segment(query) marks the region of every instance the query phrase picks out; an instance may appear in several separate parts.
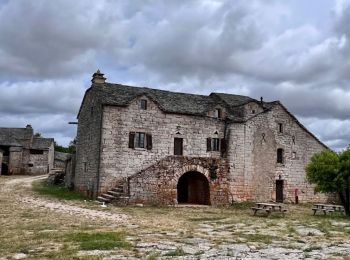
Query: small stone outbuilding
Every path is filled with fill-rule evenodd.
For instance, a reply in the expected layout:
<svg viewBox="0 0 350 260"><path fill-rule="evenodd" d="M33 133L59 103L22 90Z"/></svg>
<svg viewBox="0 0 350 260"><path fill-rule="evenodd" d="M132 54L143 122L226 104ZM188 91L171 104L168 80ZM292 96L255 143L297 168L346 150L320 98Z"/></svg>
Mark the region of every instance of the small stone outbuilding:
<svg viewBox="0 0 350 260"><path fill-rule="evenodd" d="M54 158L54 139L50 138L34 137L32 125L28 125L24 128L0 128L0 162L1 166L0 171L0 175L38 174L48 173L53 168Z"/></svg>
<svg viewBox="0 0 350 260"><path fill-rule="evenodd" d="M297 192L300 202L326 201L328 196L314 192L314 187L306 181L305 167L313 154L328 148L302 125L292 113L279 101L266 102L245 96L222 93L212 93L208 96L173 92L142 87L135 87L118 84L107 83L103 74L98 71L93 76L92 85L86 92L78 114L78 130L77 134L75 175L72 181L76 190L94 197L108 192L106 199L123 190L130 203L164 204L175 203L192 203L214 205L250 200L263 201L293 201Z"/></svg>

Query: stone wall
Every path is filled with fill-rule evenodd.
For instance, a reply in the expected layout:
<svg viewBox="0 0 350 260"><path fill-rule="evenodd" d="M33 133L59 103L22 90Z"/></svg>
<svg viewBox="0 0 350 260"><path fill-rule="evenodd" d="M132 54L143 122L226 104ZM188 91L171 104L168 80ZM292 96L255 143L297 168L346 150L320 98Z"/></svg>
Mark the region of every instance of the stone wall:
<svg viewBox="0 0 350 260"><path fill-rule="evenodd" d="M24 173L24 170L22 166L22 151L23 151L22 147L10 147L9 162L9 174L12 175L19 175Z"/></svg>
<svg viewBox="0 0 350 260"><path fill-rule="evenodd" d="M3 154L3 152L0 148L0 175L3 173L1 172L2 170Z"/></svg>
<svg viewBox="0 0 350 260"><path fill-rule="evenodd" d="M100 177L101 184L100 191L104 192L113 187L120 181L124 180L128 177L148 167L167 156L174 155L174 137L183 138L183 155L191 157L220 158L220 152L207 151L207 138L224 138L224 125L223 120L207 117L201 117L172 114L166 114L159 109L157 105L151 100L144 96L134 100L128 107L105 106L103 112L103 120L101 154ZM151 150L140 148L129 148L129 132L144 132L152 135L152 140L153 146ZM141 110L139 107L141 99L146 99L148 104L147 110Z"/></svg>
<svg viewBox="0 0 350 260"><path fill-rule="evenodd" d="M31 164L31 167L27 166L27 172L31 174L44 174L48 173L50 169L49 160L49 151L47 150L42 152L44 153L42 154L30 154L29 164Z"/></svg>
<svg viewBox="0 0 350 260"><path fill-rule="evenodd" d="M65 186L69 188L69 189L73 189L74 188L75 178L75 169L76 155L74 154L72 154L68 159L66 162L65 171L66 172L65 179Z"/></svg>
<svg viewBox="0 0 350 260"><path fill-rule="evenodd" d="M187 172L198 172L204 175L209 182L210 200L210 205L229 204L229 199L228 184L230 180L228 178L228 165L225 159L184 157L180 156L169 156L148 168L133 176L129 177L129 184L130 202L133 203L160 204L164 205L177 203L177 185L180 177ZM215 166L215 170L211 170L213 166Z"/></svg>
<svg viewBox="0 0 350 260"><path fill-rule="evenodd" d="M298 189L299 202L325 201L328 199L327 195L314 193L314 186L309 184L306 180L306 174L304 169L313 154L327 148L303 128L297 122L281 105L275 105L272 110L260 114L253 117L244 124L233 124L230 128L231 138L229 153L231 172L231 176L234 180L231 186L232 193L235 200L246 200L267 201L276 199L276 180L280 179L284 181L284 200L290 202L295 200L295 189ZM284 151L284 163L277 163L277 149L281 147ZM279 123L283 124L283 132L279 133Z"/></svg>
<svg viewBox="0 0 350 260"><path fill-rule="evenodd" d="M92 88L87 92L84 98L78 120L79 124L78 123L76 146L76 166L75 173L76 171L75 186L76 190L90 196L95 196L98 188L98 174L100 150L100 131L102 110L100 103L95 98L92 92Z"/></svg>

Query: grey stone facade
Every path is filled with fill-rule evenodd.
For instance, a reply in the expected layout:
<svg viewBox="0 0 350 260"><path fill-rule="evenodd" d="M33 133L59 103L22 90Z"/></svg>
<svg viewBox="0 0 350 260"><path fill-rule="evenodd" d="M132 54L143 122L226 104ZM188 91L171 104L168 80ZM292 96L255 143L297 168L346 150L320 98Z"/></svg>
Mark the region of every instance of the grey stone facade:
<svg viewBox="0 0 350 260"><path fill-rule="evenodd" d="M34 137L32 126L28 125L26 128L0 128L0 163L1 167L0 171L0 175L36 174L41 174L48 173L53 168L54 156L54 140L51 138Z"/></svg>
<svg viewBox="0 0 350 260"><path fill-rule="evenodd" d="M313 154L327 148L298 121L279 101L265 102L242 96L216 93L206 96L186 94L106 83L102 73L97 72L93 75L92 86L86 91L78 116L77 151L74 185L77 190L94 197L122 183L132 202L169 204L184 200L181 192L185 193L189 201L196 198L196 192L206 194L208 200L207 204L226 204L234 201L257 200L274 200L293 201L296 192L300 202L325 201L327 196L315 193L312 185L307 183L304 168ZM176 155L175 139L182 139L182 155ZM187 175L186 180L181 177Z"/></svg>

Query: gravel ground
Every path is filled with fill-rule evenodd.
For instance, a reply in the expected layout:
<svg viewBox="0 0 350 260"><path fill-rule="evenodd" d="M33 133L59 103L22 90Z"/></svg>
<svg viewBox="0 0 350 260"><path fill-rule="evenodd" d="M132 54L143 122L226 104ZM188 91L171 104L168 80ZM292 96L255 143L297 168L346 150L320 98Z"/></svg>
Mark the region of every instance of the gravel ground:
<svg viewBox="0 0 350 260"><path fill-rule="evenodd" d="M269 217L263 216L251 216L249 206L241 208L189 207L174 208L170 207L111 207L103 208L95 202L87 201L65 201L41 196L31 191L31 183L47 176L20 177L0 177L0 255L0 259L71 259L75 257L79 259L350 259L350 219L342 216L312 216L311 205L286 205L290 209L285 217L274 215ZM93 232L121 230L127 234L126 238L132 245L131 249L93 250L81 250L73 243L65 238L65 234L86 231Z"/></svg>

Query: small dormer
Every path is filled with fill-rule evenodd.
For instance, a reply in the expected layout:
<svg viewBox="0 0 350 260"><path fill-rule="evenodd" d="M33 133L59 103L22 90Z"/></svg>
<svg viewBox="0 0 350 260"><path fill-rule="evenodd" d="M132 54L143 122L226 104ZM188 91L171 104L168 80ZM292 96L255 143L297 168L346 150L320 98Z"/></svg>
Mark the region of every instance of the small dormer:
<svg viewBox="0 0 350 260"><path fill-rule="evenodd" d="M217 118L218 119L222 119L226 118L226 109L221 106L215 106L212 110L208 112L208 116L211 117Z"/></svg>
<svg viewBox="0 0 350 260"><path fill-rule="evenodd" d="M245 118L249 118L256 115L257 114L261 113L263 110L263 109L259 103L255 102L250 102L245 105L244 106L244 110Z"/></svg>

